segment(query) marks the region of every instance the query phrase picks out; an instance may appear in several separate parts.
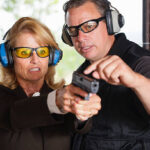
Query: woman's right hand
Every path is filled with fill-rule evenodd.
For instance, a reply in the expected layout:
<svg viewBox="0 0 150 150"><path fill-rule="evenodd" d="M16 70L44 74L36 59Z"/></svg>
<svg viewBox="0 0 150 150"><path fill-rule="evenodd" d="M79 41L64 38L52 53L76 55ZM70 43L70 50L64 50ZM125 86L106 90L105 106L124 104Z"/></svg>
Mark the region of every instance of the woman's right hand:
<svg viewBox="0 0 150 150"><path fill-rule="evenodd" d="M101 108L101 99L98 95L94 94L90 94L89 99L90 100L85 100L80 97L81 96L84 97L86 97L88 93L84 91L78 87L75 86L71 84L67 86L58 90L57 89L56 96L56 104L61 111L64 112L70 112L74 114L75 114L78 119L83 121L86 120L94 115L96 115ZM81 95L79 96L76 95Z"/></svg>

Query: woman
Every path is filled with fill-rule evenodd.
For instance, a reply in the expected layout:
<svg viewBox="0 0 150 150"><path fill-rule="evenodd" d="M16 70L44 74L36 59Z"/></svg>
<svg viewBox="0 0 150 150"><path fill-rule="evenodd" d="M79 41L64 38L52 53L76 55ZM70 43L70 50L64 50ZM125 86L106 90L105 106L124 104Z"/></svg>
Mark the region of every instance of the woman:
<svg viewBox="0 0 150 150"><path fill-rule="evenodd" d="M65 115L61 115L52 113L47 104L47 98L50 93L55 89L62 87L64 83L63 79L60 83L54 83L55 67L54 65L61 59L61 50L55 50L59 48L52 35L49 29L38 21L32 18L25 17L18 20L9 31L7 35L7 41L4 46L6 49L8 60L8 64L1 66L2 74L2 78L0 88L0 149L5 150L70 150L71 138L72 134L75 129L74 123L75 117L69 113ZM86 126L82 129L78 132L86 132ZM60 53L60 58L56 58L56 62L54 62L55 56L58 57ZM1 51L5 50L2 47ZM3 46L1 43L1 47Z"/></svg>

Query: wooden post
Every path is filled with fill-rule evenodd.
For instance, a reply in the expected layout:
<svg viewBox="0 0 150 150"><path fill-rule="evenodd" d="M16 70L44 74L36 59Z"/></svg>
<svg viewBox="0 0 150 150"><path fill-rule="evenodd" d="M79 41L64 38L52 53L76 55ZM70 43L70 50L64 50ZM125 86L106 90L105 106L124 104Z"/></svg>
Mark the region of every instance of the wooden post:
<svg viewBox="0 0 150 150"><path fill-rule="evenodd" d="M143 0L143 47L149 50L150 50L150 0Z"/></svg>

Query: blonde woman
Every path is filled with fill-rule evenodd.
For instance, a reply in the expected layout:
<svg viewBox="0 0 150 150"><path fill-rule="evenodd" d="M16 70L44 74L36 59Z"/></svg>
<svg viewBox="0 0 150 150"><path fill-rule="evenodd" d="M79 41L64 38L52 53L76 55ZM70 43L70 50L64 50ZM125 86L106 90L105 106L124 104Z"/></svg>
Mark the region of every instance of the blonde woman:
<svg viewBox="0 0 150 150"><path fill-rule="evenodd" d="M70 150L71 146L71 142L72 134L75 130L75 126L74 122L76 117L71 113L63 114L56 105L55 100L55 89L60 88L65 84L63 80L58 83L54 82L55 69L55 65L58 63L62 56L62 52L55 41L53 36L48 28L44 25L35 19L28 17L23 17L17 21L9 31L6 36L6 42L0 45L1 68L2 76L0 86L0 149L5 150ZM84 133L88 128L89 121L78 131Z"/></svg>

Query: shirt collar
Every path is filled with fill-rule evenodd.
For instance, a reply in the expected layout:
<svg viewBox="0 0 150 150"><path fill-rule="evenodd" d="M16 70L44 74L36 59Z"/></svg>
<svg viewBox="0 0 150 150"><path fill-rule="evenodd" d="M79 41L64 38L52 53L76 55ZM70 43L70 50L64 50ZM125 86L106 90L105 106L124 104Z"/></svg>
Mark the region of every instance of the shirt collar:
<svg viewBox="0 0 150 150"><path fill-rule="evenodd" d="M121 57L123 56L128 48L128 43L127 45L128 39L127 41L126 37L124 33L120 33L116 35L115 36L115 41L110 50L108 54L109 55L117 55Z"/></svg>
<svg viewBox="0 0 150 150"><path fill-rule="evenodd" d="M24 91L21 86L17 86L16 90L15 88L14 91L19 98L27 98L27 96L25 92ZM48 86L45 81L39 93L41 94L39 95L44 95L52 91L52 89L48 87Z"/></svg>

